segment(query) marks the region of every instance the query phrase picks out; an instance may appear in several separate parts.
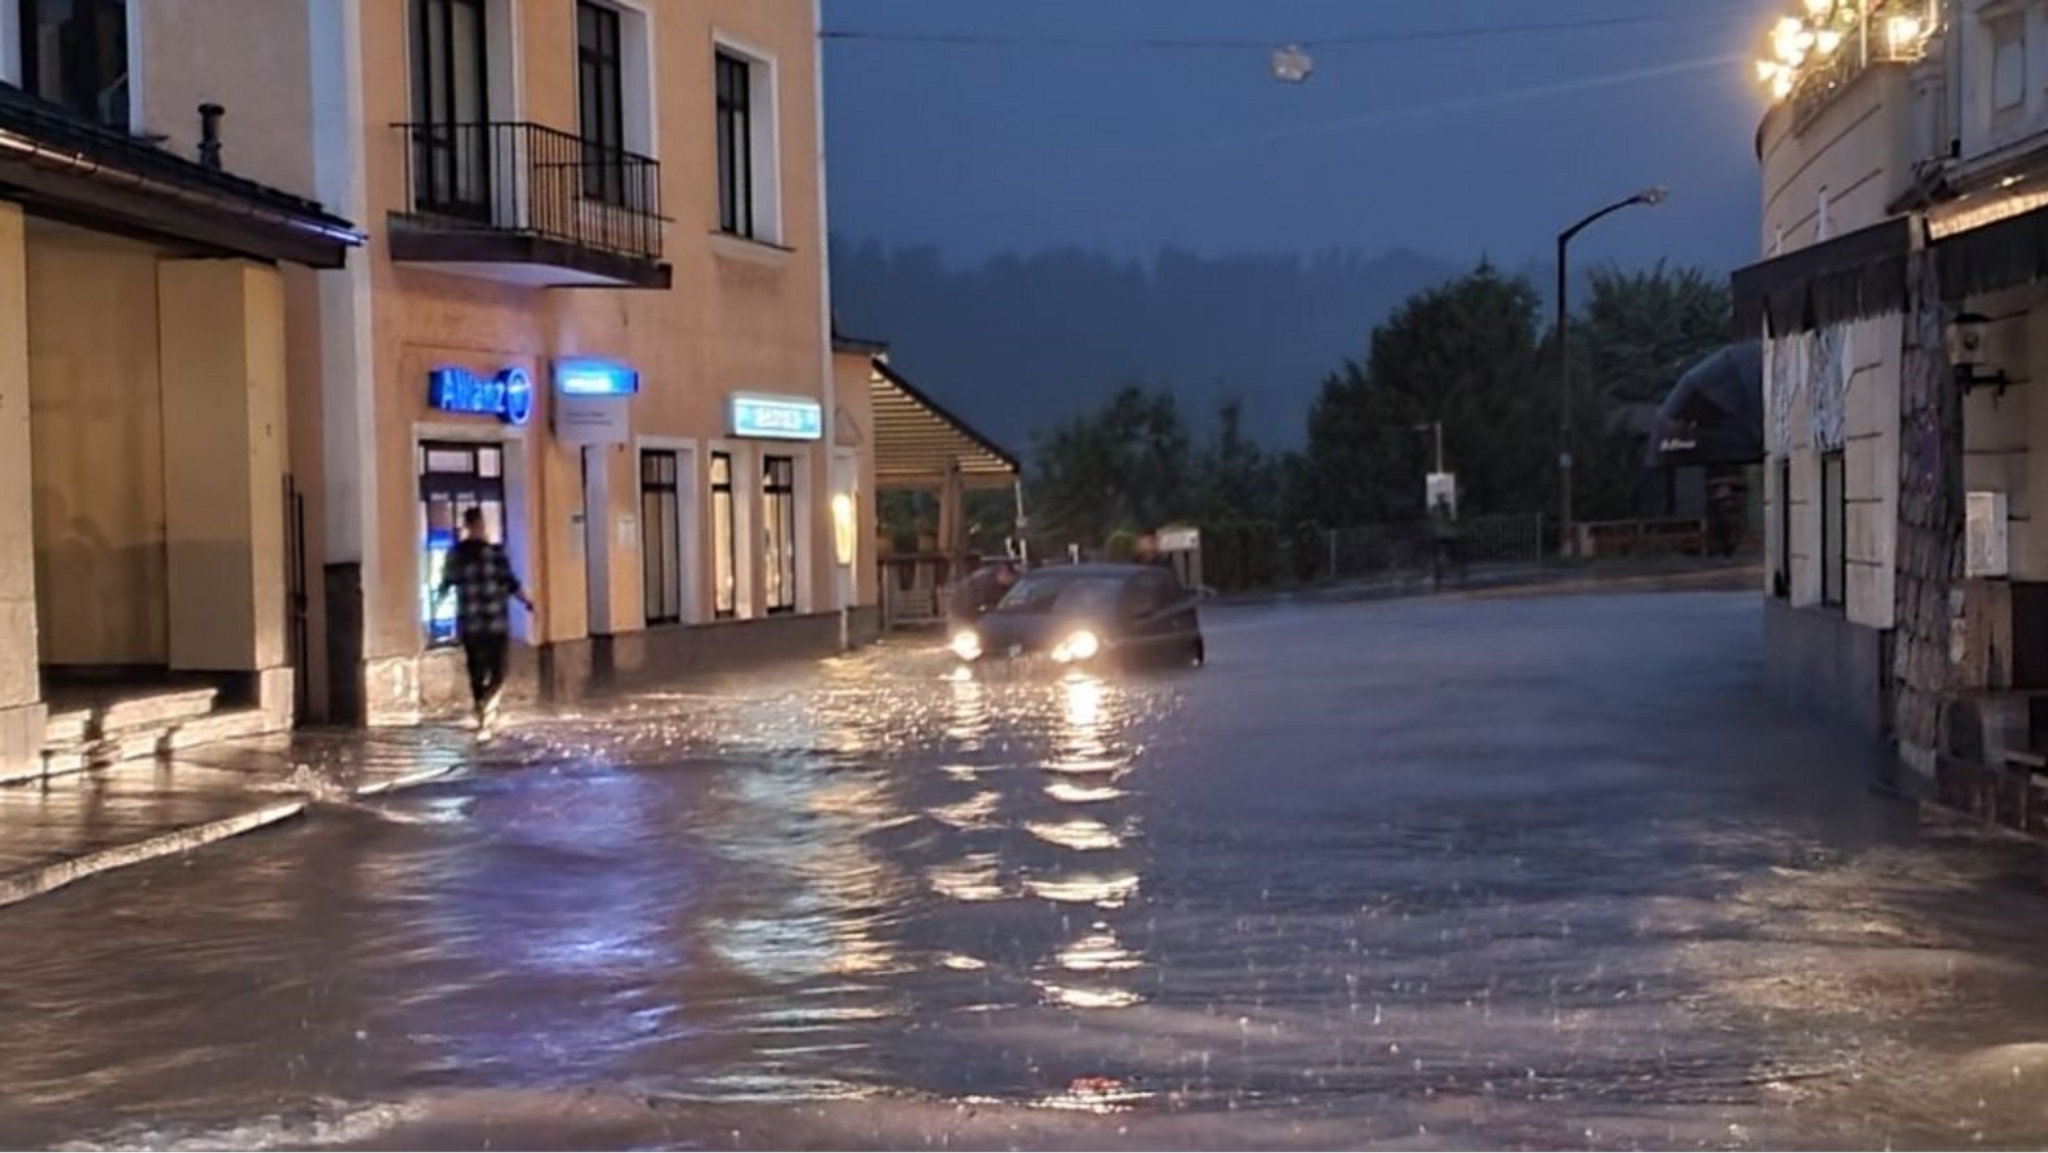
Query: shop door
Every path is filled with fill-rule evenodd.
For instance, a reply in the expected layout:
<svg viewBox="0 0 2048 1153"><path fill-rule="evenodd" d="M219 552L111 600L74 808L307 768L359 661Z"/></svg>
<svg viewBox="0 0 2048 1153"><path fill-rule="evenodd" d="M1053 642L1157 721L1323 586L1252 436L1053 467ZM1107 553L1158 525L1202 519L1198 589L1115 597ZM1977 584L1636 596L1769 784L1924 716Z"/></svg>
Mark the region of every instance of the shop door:
<svg viewBox="0 0 2048 1153"><path fill-rule="evenodd" d="M471 508L481 509L491 541L505 543L504 447L497 443L421 442L418 451L419 486L423 532L420 566L420 600L422 624L429 646L444 646L456 643L457 608L454 597L440 598L439 590L447 555L460 538L463 515Z"/></svg>

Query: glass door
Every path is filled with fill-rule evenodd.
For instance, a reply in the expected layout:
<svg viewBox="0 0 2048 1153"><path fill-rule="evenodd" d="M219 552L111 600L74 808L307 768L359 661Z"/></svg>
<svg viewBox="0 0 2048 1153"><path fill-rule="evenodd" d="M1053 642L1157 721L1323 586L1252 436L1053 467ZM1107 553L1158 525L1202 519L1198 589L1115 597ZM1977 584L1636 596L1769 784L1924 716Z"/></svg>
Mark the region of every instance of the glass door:
<svg viewBox="0 0 2048 1153"><path fill-rule="evenodd" d="M641 522L645 618L648 625L679 623L682 618L682 578L680 534L679 459L675 451L649 450L641 454Z"/></svg>
<svg viewBox="0 0 2048 1153"><path fill-rule="evenodd" d="M792 614L798 609L798 549L793 457L765 457L763 476L763 514L767 609L769 614Z"/></svg>

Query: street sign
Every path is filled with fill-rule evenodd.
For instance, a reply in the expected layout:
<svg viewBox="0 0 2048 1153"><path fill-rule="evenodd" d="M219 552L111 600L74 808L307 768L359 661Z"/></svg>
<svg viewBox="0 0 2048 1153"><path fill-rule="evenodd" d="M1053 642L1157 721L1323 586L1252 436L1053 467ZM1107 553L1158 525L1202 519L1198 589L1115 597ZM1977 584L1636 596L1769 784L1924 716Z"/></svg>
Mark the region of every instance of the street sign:
<svg viewBox="0 0 2048 1153"><path fill-rule="evenodd" d="M1448 508L1450 519L1456 519L1458 504L1457 479L1455 474L1447 473L1430 473L1426 480L1426 508L1433 512L1442 504Z"/></svg>

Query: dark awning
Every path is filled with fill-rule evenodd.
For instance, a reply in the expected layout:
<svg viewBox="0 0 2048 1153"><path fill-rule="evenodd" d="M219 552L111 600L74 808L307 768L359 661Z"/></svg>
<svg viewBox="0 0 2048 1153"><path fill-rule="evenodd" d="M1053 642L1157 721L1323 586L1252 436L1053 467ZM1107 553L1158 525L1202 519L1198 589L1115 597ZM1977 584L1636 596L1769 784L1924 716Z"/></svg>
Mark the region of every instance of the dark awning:
<svg viewBox="0 0 2048 1153"><path fill-rule="evenodd" d="M873 361L871 392L874 430L873 455L879 488L924 488L941 486L953 474L970 487L1014 484L1021 470L1015 457L953 415L879 358Z"/></svg>
<svg viewBox="0 0 2048 1153"><path fill-rule="evenodd" d="M1758 341L1724 347L1698 363L1681 377L1657 413L1657 427L1647 447L1650 467L1730 466L1760 463L1766 455L1763 441L1762 346Z"/></svg>
<svg viewBox="0 0 2048 1153"><path fill-rule="evenodd" d="M348 250L364 241L352 224L323 210L319 204L174 154L153 144L105 127L11 85L0 83L0 198L21 202L37 215L190 247L195 250L331 268L342 266Z"/></svg>
<svg viewBox="0 0 2048 1153"><path fill-rule="evenodd" d="M1902 216L1738 270L1732 278L1738 334L1780 336L1903 311L1906 302L1907 262L1911 247L1913 218Z"/></svg>
<svg viewBox="0 0 2048 1153"><path fill-rule="evenodd" d="M2017 287L2048 279L2048 208L2038 209L1945 237L1935 244L1942 296L1949 302L1959 302L1970 296Z"/></svg>

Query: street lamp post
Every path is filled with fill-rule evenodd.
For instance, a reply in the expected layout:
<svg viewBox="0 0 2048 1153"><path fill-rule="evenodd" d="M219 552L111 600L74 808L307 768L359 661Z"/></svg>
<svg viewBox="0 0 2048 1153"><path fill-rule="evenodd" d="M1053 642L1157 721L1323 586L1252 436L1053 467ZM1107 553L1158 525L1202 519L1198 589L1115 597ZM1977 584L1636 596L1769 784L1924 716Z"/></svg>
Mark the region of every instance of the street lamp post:
<svg viewBox="0 0 2048 1153"><path fill-rule="evenodd" d="M1569 332L1570 316L1569 293L1569 244L1582 232L1605 217L1634 206L1655 207L1669 198L1668 189L1653 186L1590 214L1560 233L1557 239L1557 315L1555 332L1558 349L1561 406L1559 458L1561 522L1560 555L1574 554L1574 433Z"/></svg>

